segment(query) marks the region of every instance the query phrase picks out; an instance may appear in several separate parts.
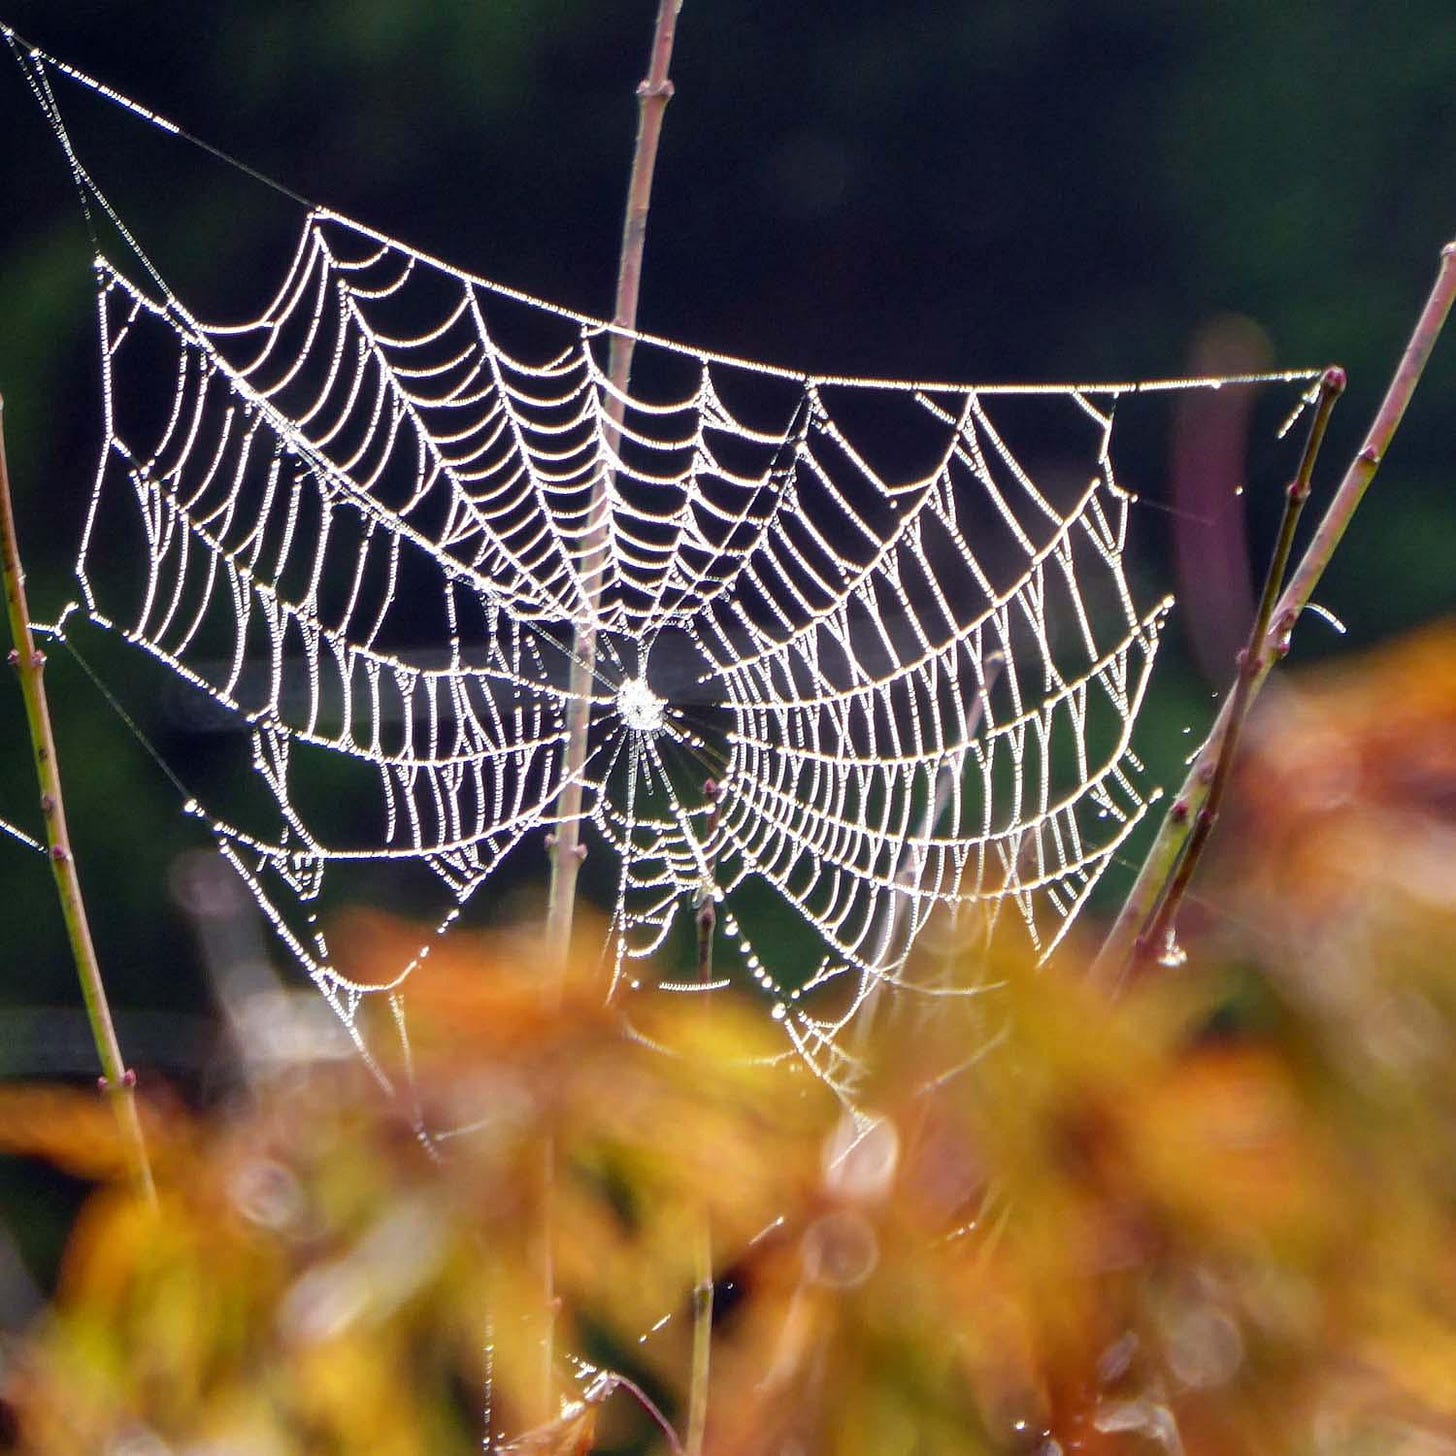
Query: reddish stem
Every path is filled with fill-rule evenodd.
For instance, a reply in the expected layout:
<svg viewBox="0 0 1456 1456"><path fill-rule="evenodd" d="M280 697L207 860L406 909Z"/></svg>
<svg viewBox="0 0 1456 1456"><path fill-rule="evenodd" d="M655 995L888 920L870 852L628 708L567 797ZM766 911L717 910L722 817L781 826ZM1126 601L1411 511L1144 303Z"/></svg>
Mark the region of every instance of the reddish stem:
<svg viewBox="0 0 1456 1456"><path fill-rule="evenodd" d="M1299 564L1274 607L1268 629L1258 647L1239 711L1246 712L1275 662L1287 653L1291 634L1387 452L1456 298L1456 243L1444 246L1437 276L1362 447L1352 461ZM1234 720L1235 699L1229 697L1195 760L1091 969L1093 976L1110 983L1119 980L1133 959L1137 941L1175 872L1188 837L1207 801L1221 745Z"/></svg>

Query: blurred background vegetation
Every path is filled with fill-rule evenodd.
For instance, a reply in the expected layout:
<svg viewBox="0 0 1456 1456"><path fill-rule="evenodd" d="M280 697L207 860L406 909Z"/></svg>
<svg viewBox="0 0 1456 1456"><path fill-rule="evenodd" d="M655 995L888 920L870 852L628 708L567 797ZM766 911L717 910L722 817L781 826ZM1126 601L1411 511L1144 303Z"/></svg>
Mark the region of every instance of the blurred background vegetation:
<svg viewBox="0 0 1456 1456"><path fill-rule="evenodd" d="M850 0L830 7L755 0L686 0L650 227L641 326L713 349L824 371L996 380L1132 378L1183 373L1212 332L1284 367L1344 364L1352 380L1325 449L1324 488L1367 424L1456 219L1449 163L1456 154L1456 11L1444 0L1377 8L1329 0L1171 7L1151 0ZM24 35L301 193L492 278L589 313L610 313L623 193L654 5L644 0L228 0L195 7L3 0L4 18ZM0 67L0 388L34 612L45 619L73 595L70 571L100 435L88 244L61 158L15 68ZM198 839L165 779L74 665L58 654L50 679L77 851L130 1057L187 1075L205 1053L189 1018L205 997L187 921L166 888L169 865ZM198 314L243 313L268 297L297 208L235 170L84 98L62 94L95 175ZM1440 349L1378 484L1320 595L1366 643L1449 611L1454 601L1456 346ZM84 1073L91 1065L81 1022L35 1009L76 1005L74 982L44 860L0 838L0 1072ZM1155 781L1168 782L1209 719L1212 683L1196 667L1199 623L1184 616L1165 654L1141 739ZM1137 542L1144 599L1174 587L1174 537L1197 530L1192 514L1170 511L1168 430L1152 430L1117 460L1124 481L1149 499ZM1257 438L1241 505L1232 478L1214 482L1200 509L1249 542L1260 568L1291 459ZM18 692L0 698L0 817L31 827L35 795ZM140 726L184 776L206 773L208 746L143 702ZM42 1213L67 1193L27 1172L11 1199ZM1305 658L1340 644L1310 621L1295 648ZM1201 609L1226 620L1241 610L1237 592ZM123 692L128 666L120 656L104 670ZM1131 879L1124 865L1108 875L1112 896Z"/></svg>

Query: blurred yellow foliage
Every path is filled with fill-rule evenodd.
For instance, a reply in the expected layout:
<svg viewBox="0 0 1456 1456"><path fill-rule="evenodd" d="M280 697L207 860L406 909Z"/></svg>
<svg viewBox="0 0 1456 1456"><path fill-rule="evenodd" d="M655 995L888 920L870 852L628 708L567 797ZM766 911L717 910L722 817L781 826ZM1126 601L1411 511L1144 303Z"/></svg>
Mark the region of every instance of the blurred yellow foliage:
<svg viewBox="0 0 1456 1456"><path fill-rule="evenodd" d="M22 1452L267 1456L468 1452L565 1453L663 1449L706 1398L702 1450L716 1456L1032 1453L1456 1452L1456 996L1449 973L1456 862L1449 820L1456 767L1456 648L1448 631L1283 697L1255 735L1208 891L1211 913L1184 969L1143 979L1113 1001L1085 978L1086 948L1072 942L1045 968L1012 940L934 926L923 950L925 983L880 1008L857 1106L846 1108L792 1058L759 1006L732 996L657 997L633 1024L603 1002L594 949L548 994L535 941L507 935L447 938L410 988L411 1065L384 1066L393 1094L360 1065L301 1065L201 1114L154 1101L147 1108L162 1203L154 1215L125 1192L105 1107L66 1089L9 1088L0 1095L0 1144L101 1183L76 1224L54 1305L7 1367ZM419 932L373 913L339 929L353 964L391 968L411 952ZM709 1262L715 1286L708 1360L694 1359L694 1297Z"/></svg>

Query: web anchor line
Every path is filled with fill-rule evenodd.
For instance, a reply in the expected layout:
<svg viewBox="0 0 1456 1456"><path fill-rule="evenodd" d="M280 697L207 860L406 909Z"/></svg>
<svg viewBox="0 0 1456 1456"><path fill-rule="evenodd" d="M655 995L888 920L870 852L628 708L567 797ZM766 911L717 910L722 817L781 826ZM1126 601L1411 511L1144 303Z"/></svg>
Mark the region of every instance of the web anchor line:
<svg viewBox="0 0 1456 1456"><path fill-rule="evenodd" d="M488 281L328 209L309 210L274 297L254 318L204 323L143 263L144 285L102 255L95 276L105 435L77 564L81 610L172 673L248 735L256 801L233 815L195 806L287 947L367 1051L360 1007L382 991L397 1008L432 945L382 978L338 961L327 938L332 907L400 878L434 902L441 934L521 846L557 833L573 703L590 723L580 780L582 830L615 876L611 918L616 997L744 983L764 995L793 1055L847 1097L859 1069L852 1035L883 990L913 990L901 971L933 913L973 904L989 926L1006 915L1046 954L1056 945L1149 802L1132 740L1168 603L1139 601L1125 563L1132 495L1118 482L1111 455L1116 404L1132 394L1228 386L1234 379L1016 386L851 378L787 370L638 334L633 387L614 386L606 358L614 327ZM573 691L573 642L585 622L595 642L592 679ZM1240 378L1309 386L1308 372ZM56 67L29 50L41 81ZM105 202L77 160L78 183Z"/></svg>

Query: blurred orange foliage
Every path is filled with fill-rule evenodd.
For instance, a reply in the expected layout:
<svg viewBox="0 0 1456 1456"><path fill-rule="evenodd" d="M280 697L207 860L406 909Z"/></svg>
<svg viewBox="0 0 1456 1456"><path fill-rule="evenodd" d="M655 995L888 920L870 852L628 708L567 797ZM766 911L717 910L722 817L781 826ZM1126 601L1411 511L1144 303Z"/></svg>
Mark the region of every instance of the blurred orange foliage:
<svg viewBox="0 0 1456 1456"><path fill-rule="evenodd" d="M662 1449L705 1397L702 1450L717 1456L788 1454L1456 1451L1456 994L1448 971L1456 892L1456 642L1445 628L1333 677L1314 677L1283 694L1252 736L1189 964L1109 998L1084 978L1085 948L1072 943L1040 970L1026 947L935 927L924 944L925 990L885 998L855 1108L846 1108L793 1059L759 1007L733 996L657 997L633 1024L603 1002L591 935L560 988L543 992L537 942L508 935L447 938L410 988L411 1066L386 1066L393 1093L357 1064L297 1066L202 1114L154 1101L147 1107L162 1201L155 1216L124 1191L105 1107L66 1089L9 1088L0 1097L0 1145L99 1181L75 1229L53 1307L9 1362L5 1385L26 1453L364 1453L539 1452ZM357 964L393 967L417 944L416 929L363 913L338 932ZM694 1293L709 1267L715 1285L708 1359L694 1358Z"/></svg>

